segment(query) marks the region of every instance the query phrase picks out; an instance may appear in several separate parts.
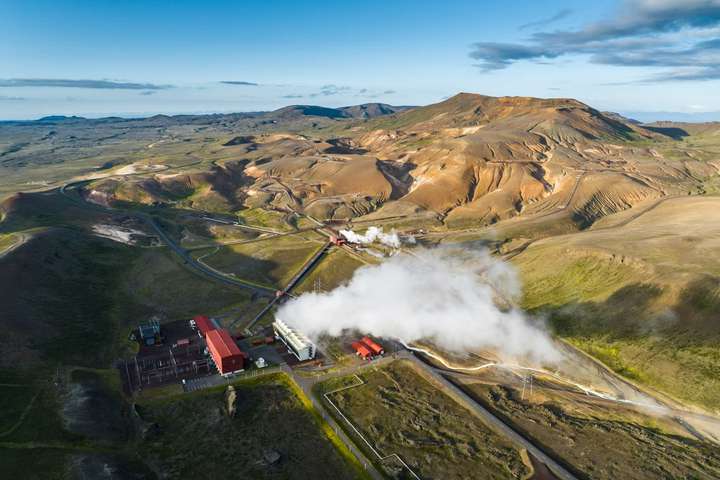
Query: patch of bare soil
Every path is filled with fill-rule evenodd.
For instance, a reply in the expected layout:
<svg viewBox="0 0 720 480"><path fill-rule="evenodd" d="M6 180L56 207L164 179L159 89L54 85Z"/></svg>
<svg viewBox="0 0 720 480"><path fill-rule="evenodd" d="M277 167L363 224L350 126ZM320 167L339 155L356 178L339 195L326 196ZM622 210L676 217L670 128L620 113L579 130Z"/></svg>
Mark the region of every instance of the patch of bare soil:
<svg viewBox="0 0 720 480"><path fill-rule="evenodd" d="M110 390L99 375L93 372L84 370L74 370L71 375L71 379L62 399L63 403L61 411L66 427L70 431L98 441L109 442L120 442L125 441L130 437L131 427L127 420L122 400L116 392Z"/></svg>

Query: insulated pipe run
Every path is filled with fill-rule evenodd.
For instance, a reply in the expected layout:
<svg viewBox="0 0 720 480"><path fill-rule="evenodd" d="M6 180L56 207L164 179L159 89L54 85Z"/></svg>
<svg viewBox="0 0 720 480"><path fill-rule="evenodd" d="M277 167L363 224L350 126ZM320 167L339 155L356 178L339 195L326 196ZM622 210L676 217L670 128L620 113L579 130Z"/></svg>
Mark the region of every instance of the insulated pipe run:
<svg viewBox="0 0 720 480"><path fill-rule="evenodd" d="M468 372L484 370L491 367L504 368L510 370L523 370L548 376L560 382L573 386L577 388L587 395L618 403L628 404L661 411L669 411L666 407L660 405L634 401L620 398L615 396L597 391L592 388L562 377L555 373L547 370L514 364L499 363L493 362L488 363L471 367L465 367L451 364L441 356L433 352L423 348L410 345L402 340L398 340L405 348L411 351L421 353L439 362L445 367L451 370Z"/></svg>

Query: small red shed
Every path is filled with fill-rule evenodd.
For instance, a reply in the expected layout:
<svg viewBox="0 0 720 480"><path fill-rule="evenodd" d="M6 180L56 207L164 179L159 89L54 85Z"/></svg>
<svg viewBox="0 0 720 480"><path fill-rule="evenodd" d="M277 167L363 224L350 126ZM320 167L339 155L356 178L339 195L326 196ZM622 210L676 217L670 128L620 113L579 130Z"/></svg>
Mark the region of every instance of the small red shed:
<svg viewBox="0 0 720 480"><path fill-rule="evenodd" d="M330 242L335 245L338 246L346 245L347 241L344 237L335 234L331 234L333 235L330 235Z"/></svg>
<svg viewBox="0 0 720 480"><path fill-rule="evenodd" d="M365 344L371 350L374 355L383 355L385 352L382 346L375 342L368 336L364 336L360 341Z"/></svg>
<svg viewBox="0 0 720 480"><path fill-rule="evenodd" d="M355 350L357 355L364 359L369 359L373 356L372 352L364 343L360 342L353 342L351 345L354 350Z"/></svg>

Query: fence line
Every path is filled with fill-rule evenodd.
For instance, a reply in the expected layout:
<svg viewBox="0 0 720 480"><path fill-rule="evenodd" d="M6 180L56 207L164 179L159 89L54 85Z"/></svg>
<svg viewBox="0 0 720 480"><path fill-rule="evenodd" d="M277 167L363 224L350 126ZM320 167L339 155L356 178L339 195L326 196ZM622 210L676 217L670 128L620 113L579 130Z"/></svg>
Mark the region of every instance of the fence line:
<svg viewBox="0 0 720 480"><path fill-rule="evenodd" d="M351 428L355 433L368 447L381 463L388 459L393 458L397 459L409 472L416 480L422 480L399 455L395 453L389 455L383 456L370 443L354 424L347 418L339 408L329 397L329 395L353 388L359 387L366 384L356 373L354 376L359 382L352 385L347 386L322 394L326 400L338 413L342 418Z"/></svg>

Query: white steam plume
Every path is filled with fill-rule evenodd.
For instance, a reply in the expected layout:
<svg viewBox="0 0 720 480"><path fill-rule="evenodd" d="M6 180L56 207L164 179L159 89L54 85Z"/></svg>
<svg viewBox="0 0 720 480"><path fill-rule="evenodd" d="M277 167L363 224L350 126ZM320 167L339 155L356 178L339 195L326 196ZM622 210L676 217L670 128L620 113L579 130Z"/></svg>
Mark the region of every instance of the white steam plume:
<svg viewBox="0 0 720 480"><path fill-rule="evenodd" d="M389 247L398 248L401 246L401 241L397 233L393 230L389 233L384 233L382 228L370 226L364 234L359 234L351 230L340 230L340 234L348 240L349 242L361 244L370 244L377 241Z"/></svg>
<svg viewBox="0 0 720 480"><path fill-rule="evenodd" d="M448 248L421 250L416 256L398 255L379 265L362 267L356 271L349 283L326 293L308 293L291 300L279 309L277 316L312 337L326 334L337 336L347 329L356 329L363 333L411 342L427 338L441 348L457 352L491 348L505 358L527 357L541 362L556 362L562 358L546 331L533 323L521 310L513 308L501 309L497 304L498 297L511 298L519 295L520 287L516 273L510 265L492 257L485 251L472 251Z"/></svg>

